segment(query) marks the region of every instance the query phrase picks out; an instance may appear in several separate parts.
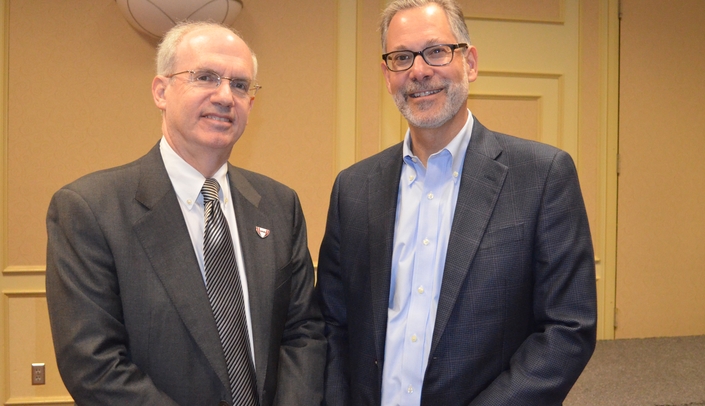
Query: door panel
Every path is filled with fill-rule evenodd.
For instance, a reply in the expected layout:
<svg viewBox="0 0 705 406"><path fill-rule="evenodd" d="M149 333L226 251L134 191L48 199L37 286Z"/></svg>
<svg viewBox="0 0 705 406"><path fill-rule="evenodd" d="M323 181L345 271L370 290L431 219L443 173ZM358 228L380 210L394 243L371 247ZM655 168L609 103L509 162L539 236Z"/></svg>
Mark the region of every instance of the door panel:
<svg viewBox="0 0 705 406"><path fill-rule="evenodd" d="M620 63L620 111L619 142L620 164L618 210L617 265L617 326L615 334L617 338L693 335L705 334L705 199L705 116L702 111L705 104L705 38L702 31L705 24L705 2L698 0L622 0Z"/></svg>

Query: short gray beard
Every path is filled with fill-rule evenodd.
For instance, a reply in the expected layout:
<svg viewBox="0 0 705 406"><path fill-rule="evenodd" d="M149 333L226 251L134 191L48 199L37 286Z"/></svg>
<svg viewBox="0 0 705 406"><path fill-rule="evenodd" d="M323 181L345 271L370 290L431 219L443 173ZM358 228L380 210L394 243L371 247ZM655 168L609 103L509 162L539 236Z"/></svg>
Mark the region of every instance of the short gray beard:
<svg viewBox="0 0 705 406"><path fill-rule="evenodd" d="M405 89L401 89L393 95L394 101L401 113L406 119L410 125L419 128L439 128L451 119L466 104L469 91L469 83L466 79L458 83L453 83L448 79L441 81L441 86L447 89L447 97L441 111L436 115L432 117L417 117L412 110L407 101L407 94L415 92L423 91L423 86L409 86ZM464 68L465 77L467 77L467 64Z"/></svg>

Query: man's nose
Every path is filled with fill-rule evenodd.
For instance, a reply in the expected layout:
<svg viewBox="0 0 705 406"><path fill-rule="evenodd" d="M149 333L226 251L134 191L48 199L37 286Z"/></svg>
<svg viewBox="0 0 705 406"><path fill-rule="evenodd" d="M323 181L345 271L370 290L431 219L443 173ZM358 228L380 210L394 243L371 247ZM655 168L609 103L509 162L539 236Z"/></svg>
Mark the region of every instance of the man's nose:
<svg viewBox="0 0 705 406"><path fill-rule="evenodd" d="M428 65L424 58L420 54L415 56L414 62L410 69L410 76L413 78L419 80L431 76L434 72L432 66Z"/></svg>
<svg viewBox="0 0 705 406"><path fill-rule="evenodd" d="M234 100L235 96L233 93L228 80L222 80L219 86L217 86L211 98L211 101L226 106L230 106L234 104Z"/></svg>

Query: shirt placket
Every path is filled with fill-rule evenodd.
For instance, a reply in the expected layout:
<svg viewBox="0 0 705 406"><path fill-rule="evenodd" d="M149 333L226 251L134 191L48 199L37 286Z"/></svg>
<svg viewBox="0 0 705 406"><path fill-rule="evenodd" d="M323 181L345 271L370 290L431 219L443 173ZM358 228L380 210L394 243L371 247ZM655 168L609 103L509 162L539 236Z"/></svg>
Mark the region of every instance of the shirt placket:
<svg viewBox="0 0 705 406"><path fill-rule="evenodd" d="M425 347L431 344L426 342L426 337L432 336L426 331L433 328L433 323L429 323L430 310L433 306L433 297L429 290L434 284L435 263L437 250L437 243L440 224L441 201L440 166L442 167L442 157L432 157L428 162L428 167L424 176L419 209L417 234L415 240L415 257L412 274L411 294L403 350L403 360L404 376L409 377L409 382L405 382L402 389L406 394L401 398L408 400L410 404L419 404L425 364Z"/></svg>

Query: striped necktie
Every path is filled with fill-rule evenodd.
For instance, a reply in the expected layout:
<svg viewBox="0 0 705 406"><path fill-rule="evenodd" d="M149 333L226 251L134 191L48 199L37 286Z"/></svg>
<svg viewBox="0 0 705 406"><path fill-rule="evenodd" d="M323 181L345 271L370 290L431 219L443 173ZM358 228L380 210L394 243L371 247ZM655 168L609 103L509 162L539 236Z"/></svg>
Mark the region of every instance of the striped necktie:
<svg viewBox="0 0 705 406"><path fill-rule="evenodd" d="M206 179L201 191L204 201L205 230L204 235L204 262L208 297L215 319L227 366L234 406L257 406L258 402L254 369L251 358L242 287L237 267L233 245L227 222L221 209L218 194L220 187L216 179Z"/></svg>

